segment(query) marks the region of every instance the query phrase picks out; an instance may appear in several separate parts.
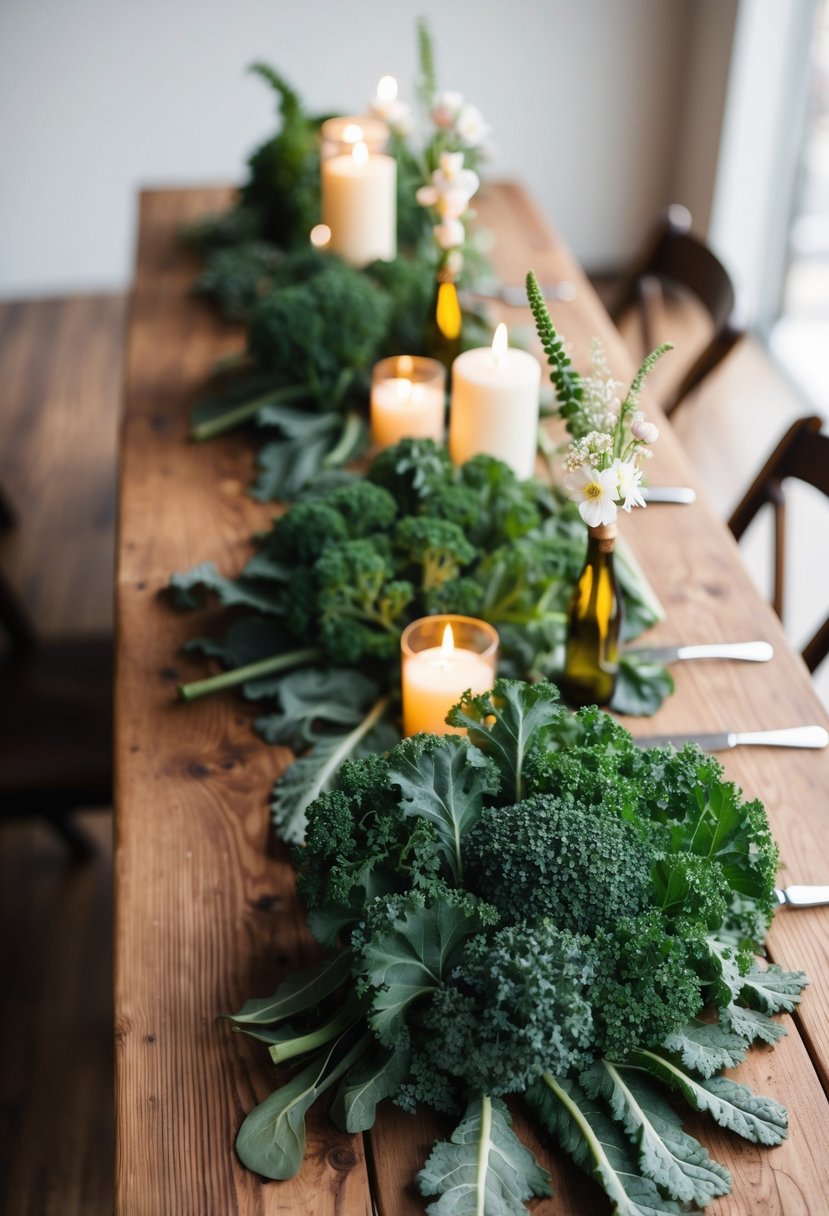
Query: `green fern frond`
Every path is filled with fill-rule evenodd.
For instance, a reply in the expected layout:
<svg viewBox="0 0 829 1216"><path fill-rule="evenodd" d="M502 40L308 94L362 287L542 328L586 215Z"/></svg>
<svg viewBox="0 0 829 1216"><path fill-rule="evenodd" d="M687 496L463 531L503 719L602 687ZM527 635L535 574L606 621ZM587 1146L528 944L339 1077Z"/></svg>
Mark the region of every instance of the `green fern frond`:
<svg viewBox="0 0 829 1216"><path fill-rule="evenodd" d="M421 104L426 110L432 106L437 89L437 81L432 37L426 19L420 16L417 21L418 54L419 60L419 76L417 86L418 95Z"/></svg>
<svg viewBox="0 0 829 1216"><path fill-rule="evenodd" d="M550 378L555 388L560 415L566 419L576 412L585 395L582 380L574 367L567 353L562 339L554 327L546 304L533 271L528 271L526 283L527 295L539 337L551 370Z"/></svg>
<svg viewBox="0 0 829 1216"><path fill-rule="evenodd" d="M638 405L639 399L645 379L658 361L664 354L674 348L673 343L665 342L657 347L645 357L630 386L623 407L625 411Z"/></svg>
<svg viewBox="0 0 829 1216"><path fill-rule="evenodd" d="M289 123L302 115L302 108L299 96L275 70L263 62L257 62L249 66L249 70L270 85L278 95L280 112L284 122Z"/></svg>

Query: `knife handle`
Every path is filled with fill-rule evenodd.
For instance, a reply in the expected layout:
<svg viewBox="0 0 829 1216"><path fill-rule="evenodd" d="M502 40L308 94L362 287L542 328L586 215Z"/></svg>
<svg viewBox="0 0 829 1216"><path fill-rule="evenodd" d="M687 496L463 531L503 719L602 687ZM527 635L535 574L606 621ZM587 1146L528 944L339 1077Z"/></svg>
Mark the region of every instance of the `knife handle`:
<svg viewBox="0 0 829 1216"><path fill-rule="evenodd" d="M796 907L805 907L829 904L829 886L809 885L795 885L787 887L780 893L784 898L785 904Z"/></svg>
<svg viewBox="0 0 829 1216"><path fill-rule="evenodd" d="M679 646L677 654L678 660L697 659L715 659L719 658L758 662L764 662L770 660L774 653L773 647L766 641L752 641L741 643L703 644Z"/></svg>
<svg viewBox="0 0 829 1216"><path fill-rule="evenodd" d="M696 492L689 487L647 486L642 488L643 496L648 503L659 503L683 505L693 504L696 500Z"/></svg>
<svg viewBox="0 0 829 1216"><path fill-rule="evenodd" d="M734 733L735 745L751 745L805 748L825 748L829 742L829 734L822 726L816 725L805 726L778 730Z"/></svg>

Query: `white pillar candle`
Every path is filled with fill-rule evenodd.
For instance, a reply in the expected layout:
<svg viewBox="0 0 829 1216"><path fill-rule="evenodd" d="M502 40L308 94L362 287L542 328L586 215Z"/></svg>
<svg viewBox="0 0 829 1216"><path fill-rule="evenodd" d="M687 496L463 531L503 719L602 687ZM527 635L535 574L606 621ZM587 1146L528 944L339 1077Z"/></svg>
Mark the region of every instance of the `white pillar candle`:
<svg viewBox="0 0 829 1216"><path fill-rule="evenodd" d="M487 453L506 462L520 479L533 476L536 459L541 368L536 358L527 352L508 348L506 326L498 325L491 348L478 348L462 353L453 361L449 439L450 456L455 464L460 464L480 453Z"/></svg>
<svg viewBox="0 0 829 1216"><path fill-rule="evenodd" d="M367 145L369 152L385 152L389 138L389 128L381 119L366 115L360 116L339 116L328 119L323 123L320 129L322 159L347 151L361 141Z"/></svg>
<svg viewBox="0 0 829 1216"><path fill-rule="evenodd" d="M408 356L397 356L382 360L373 368L371 396L371 431L373 444L380 448L392 446L404 438L429 438L438 443L443 443L445 431L445 369L437 360Z"/></svg>
<svg viewBox="0 0 829 1216"><path fill-rule="evenodd" d="M490 624L461 616L423 618L409 625L401 637L402 668L401 675L403 711L403 732L406 737L423 731L436 734L465 733L462 729L447 725L445 719L449 710L469 690L474 694L489 691L494 684L499 636Z"/></svg>
<svg viewBox="0 0 829 1216"><path fill-rule="evenodd" d="M332 232L328 248L354 267L362 267L377 259L391 261L396 257L396 162L392 156L370 151L365 142L358 142L348 151L322 159L321 165L322 203L322 221Z"/></svg>

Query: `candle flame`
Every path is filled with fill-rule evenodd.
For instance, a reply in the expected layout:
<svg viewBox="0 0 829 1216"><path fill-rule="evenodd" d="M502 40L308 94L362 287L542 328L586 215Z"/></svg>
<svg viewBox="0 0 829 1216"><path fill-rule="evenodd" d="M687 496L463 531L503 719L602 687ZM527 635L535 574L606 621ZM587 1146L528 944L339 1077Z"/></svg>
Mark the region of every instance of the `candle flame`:
<svg viewBox="0 0 829 1216"><path fill-rule="evenodd" d="M359 125L355 123L349 123L343 129L342 134L342 138L345 143L356 144L364 139L364 135L363 128Z"/></svg>
<svg viewBox="0 0 829 1216"><path fill-rule="evenodd" d="M332 233L330 227L324 224L317 224L311 230L309 235L311 244L316 248L323 249L330 243Z"/></svg>
<svg viewBox="0 0 829 1216"><path fill-rule="evenodd" d="M401 404L406 404L411 402L413 394L413 386L411 380L404 378L400 378L395 381L395 389L398 399Z"/></svg>
<svg viewBox="0 0 829 1216"><path fill-rule="evenodd" d="M495 331L492 343L492 352L496 365L502 362L508 348L508 334L506 325L500 322Z"/></svg>
<svg viewBox="0 0 829 1216"><path fill-rule="evenodd" d="M356 143L352 150L352 159L355 166L363 166L367 164L369 157L369 153L367 144L361 141Z"/></svg>
<svg viewBox="0 0 829 1216"><path fill-rule="evenodd" d="M441 656L443 661L447 661L451 659L454 653L455 647L454 638L451 624L447 623L444 629L441 646Z"/></svg>
<svg viewBox="0 0 829 1216"><path fill-rule="evenodd" d="M376 91L376 97L379 102L387 104L396 101L398 94L398 85L396 80L393 76L385 75L379 80Z"/></svg>
<svg viewBox="0 0 829 1216"><path fill-rule="evenodd" d="M409 355L403 355L398 357L396 365L396 373L398 377L406 378L410 378L414 368L414 359Z"/></svg>

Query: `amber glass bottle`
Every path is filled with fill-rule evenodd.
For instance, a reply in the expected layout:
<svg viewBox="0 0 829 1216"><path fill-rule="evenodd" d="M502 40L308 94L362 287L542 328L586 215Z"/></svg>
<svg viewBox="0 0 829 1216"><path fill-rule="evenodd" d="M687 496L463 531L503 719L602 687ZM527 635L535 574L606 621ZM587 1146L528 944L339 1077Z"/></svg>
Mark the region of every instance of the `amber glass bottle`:
<svg viewBox="0 0 829 1216"><path fill-rule="evenodd" d="M444 271L439 271L435 283L435 289L427 328L426 345L428 354L443 363L447 370L460 352L460 342L463 319L456 283L452 275Z"/></svg>
<svg viewBox="0 0 829 1216"><path fill-rule="evenodd" d="M564 675L561 690L565 700L576 707L590 704L607 705L613 696L618 672L620 631L622 610L613 568L613 555L617 528L615 524L588 528L588 546L585 564L575 587L568 610L568 632Z"/></svg>

